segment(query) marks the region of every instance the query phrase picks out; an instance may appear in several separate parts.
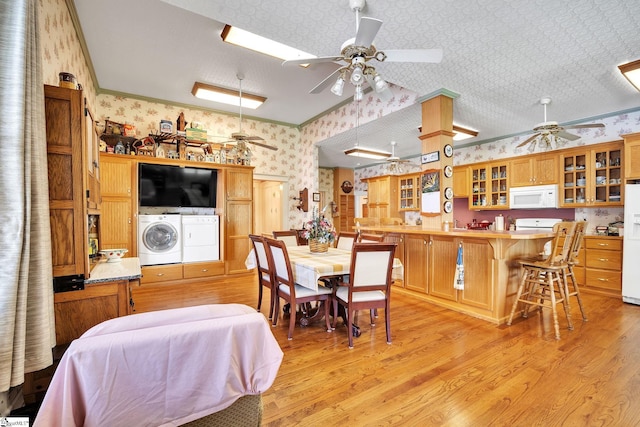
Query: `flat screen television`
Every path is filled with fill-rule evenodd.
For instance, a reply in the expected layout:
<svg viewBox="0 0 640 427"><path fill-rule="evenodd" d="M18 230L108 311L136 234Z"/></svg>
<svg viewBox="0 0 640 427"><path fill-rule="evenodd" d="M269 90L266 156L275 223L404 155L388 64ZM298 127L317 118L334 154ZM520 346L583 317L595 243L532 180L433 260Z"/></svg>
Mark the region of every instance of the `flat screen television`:
<svg viewBox="0 0 640 427"><path fill-rule="evenodd" d="M140 206L153 207L216 207L217 169L195 168L197 167L139 163L139 200Z"/></svg>

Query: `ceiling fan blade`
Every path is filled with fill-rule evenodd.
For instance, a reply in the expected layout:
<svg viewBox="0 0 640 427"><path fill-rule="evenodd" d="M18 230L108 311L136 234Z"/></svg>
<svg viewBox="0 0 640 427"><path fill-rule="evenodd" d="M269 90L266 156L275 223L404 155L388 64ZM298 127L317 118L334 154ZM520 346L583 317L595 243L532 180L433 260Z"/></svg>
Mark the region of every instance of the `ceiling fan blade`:
<svg viewBox="0 0 640 427"><path fill-rule="evenodd" d="M382 51L386 56L383 62L402 62L425 63L440 63L443 57L443 53L442 49L392 49Z"/></svg>
<svg viewBox="0 0 640 427"><path fill-rule="evenodd" d="M337 62L345 60L342 56L327 56L325 57L310 58L306 58L287 60L283 61L282 66L295 65L310 64L330 62Z"/></svg>
<svg viewBox="0 0 640 427"><path fill-rule="evenodd" d="M560 131L556 133L555 136L559 137L572 141L576 140L580 138L581 137L564 131Z"/></svg>
<svg viewBox="0 0 640 427"><path fill-rule="evenodd" d="M518 145L517 146L516 148L519 148L526 145L530 142L536 138L540 135L540 133L536 133Z"/></svg>
<svg viewBox="0 0 640 427"><path fill-rule="evenodd" d="M309 93L314 94L320 93L321 92L325 89L332 83L335 81L333 80L338 73L346 67L342 67L340 68L339 68L328 76L311 90Z"/></svg>
<svg viewBox="0 0 640 427"><path fill-rule="evenodd" d="M264 138L257 136L248 136L242 139L249 141L264 141Z"/></svg>
<svg viewBox="0 0 640 427"><path fill-rule="evenodd" d="M378 19L367 17L362 17L360 20L357 33L353 45L358 46L369 47L373 42L382 24L382 21Z"/></svg>
<svg viewBox="0 0 640 427"><path fill-rule="evenodd" d="M600 123L595 123L593 124L581 124L568 126L564 126L564 129L574 129L593 128L604 128L605 126L604 124Z"/></svg>
<svg viewBox="0 0 640 427"><path fill-rule="evenodd" d="M247 142L254 145L258 146L275 151L279 150L277 149L279 148L275 147L265 144L258 142L254 140L248 140Z"/></svg>

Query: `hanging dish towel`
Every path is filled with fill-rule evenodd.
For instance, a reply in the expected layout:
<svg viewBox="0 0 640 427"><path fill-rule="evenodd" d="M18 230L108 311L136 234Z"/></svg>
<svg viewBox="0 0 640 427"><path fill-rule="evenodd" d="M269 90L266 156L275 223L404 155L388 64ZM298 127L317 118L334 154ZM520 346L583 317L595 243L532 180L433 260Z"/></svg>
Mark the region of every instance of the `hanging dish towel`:
<svg viewBox="0 0 640 427"><path fill-rule="evenodd" d="M463 251L462 242L459 245L457 256L456 269L454 277L454 289L460 290L464 290L464 274L463 255Z"/></svg>

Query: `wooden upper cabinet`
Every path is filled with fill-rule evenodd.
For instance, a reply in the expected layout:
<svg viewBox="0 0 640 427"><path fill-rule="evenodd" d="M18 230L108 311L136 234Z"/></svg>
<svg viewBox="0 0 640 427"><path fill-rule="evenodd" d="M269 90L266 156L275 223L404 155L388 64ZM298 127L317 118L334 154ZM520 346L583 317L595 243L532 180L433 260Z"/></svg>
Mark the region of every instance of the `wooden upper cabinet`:
<svg viewBox="0 0 640 427"><path fill-rule="evenodd" d="M119 248L125 248L129 250L128 256L137 256L137 193L135 185L137 181L137 165L134 157L112 154L102 153L101 157L102 179L102 198L100 235L100 244L102 249Z"/></svg>
<svg viewBox="0 0 640 427"><path fill-rule="evenodd" d="M253 196L253 169L226 169L226 196L228 200L252 200Z"/></svg>
<svg viewBox="0 0 640 427"><path fill-rule="evenodd" d="M398 177L398 181L399 211L420 211L421 179L421 173L414 173L412 174L402 175Z"/></svg>
<svg viewBox="0 0 640 427"><path fill-rule="evenodd" d="M558 183L558 154L540 154L542 155L527 156L519 158L515 158L510 161L510 186L513 187L554 184Z"/></svg>
<svg viewBox="0 0 640 427"><path fill-rule="evenodd" d="M561 190L560 201L560 206L572 208L587 206L602 206L609 205L622 206L624 185L623 180L623 147L621 141L590 146L589 149L583 147L562 152L560 156L561 181L559 186Z"/></svg>
<svg viewBox="0 0 640 427"><path fill-rule="evenodd" d="M87 212L87 183L85 151L83 141L84 118L83 113L84 102L82 91L45 85L45 110L50 216L52 247L53 276L82 275L87 278L89 274Z"/></svg>
<svg viewBox="0 0 640 427"><path fill-rule="evenodd" d="M506 209L508 202L508 191L509 167L507 161L503 162L497 162L476 164L470 167L471 198L469 196L469 209Z"/></svg>
<svg viewBox="0 0 640 427"><path fill-rule="evenodd" d="M457 166L453 168L453 189L454 197L469 197L470 193L469 170L469 166Z"/></svg>
<svg viewBox="0 0 640 427"><path fill-rule="evenodd" d="M623 135L624 141L625 175L624 173L625 180L640 180L640 133Z"/></svg>

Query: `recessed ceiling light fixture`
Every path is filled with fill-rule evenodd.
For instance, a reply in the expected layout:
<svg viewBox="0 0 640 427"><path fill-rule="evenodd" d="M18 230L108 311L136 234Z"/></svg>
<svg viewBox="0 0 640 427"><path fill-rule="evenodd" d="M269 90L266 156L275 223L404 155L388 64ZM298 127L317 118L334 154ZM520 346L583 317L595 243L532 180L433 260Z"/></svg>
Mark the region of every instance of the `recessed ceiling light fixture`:
<svg viewBox="0 0 640 427"><path fill-rule="evenodd" d="M223 88L199 82L195 82L192 90L192 94L197 97L202 99L236 106L240 106L240 100L242 99L242 107L253 109L257 108L265 102L267 98L242 92L242 98L240 96L240 92L235 90Z"/></svg>
<svg viewBox="0 0 640 427"><path fill-rule="evenodd" d="M618 66L619 69L624 76L636 89L640 91L640 59L632 62Z"/></svg>
<svg viewBox="0 0 640 427"><path fill-rule="evenodd" d="M303 58L318 58L316 56L275 41L226 24L221 33L221 37L223 41L280 59L285 60L293 60ZM310 64L299 64L304 67L308 67Z"/></svg>
<svg viewBox="0 0 640 427"><path fill-rule="evenodd" d="M391 153L363 147L358 146L344 151L345 154L351 156L379 160L385 159L391 157Z"/></svg>

